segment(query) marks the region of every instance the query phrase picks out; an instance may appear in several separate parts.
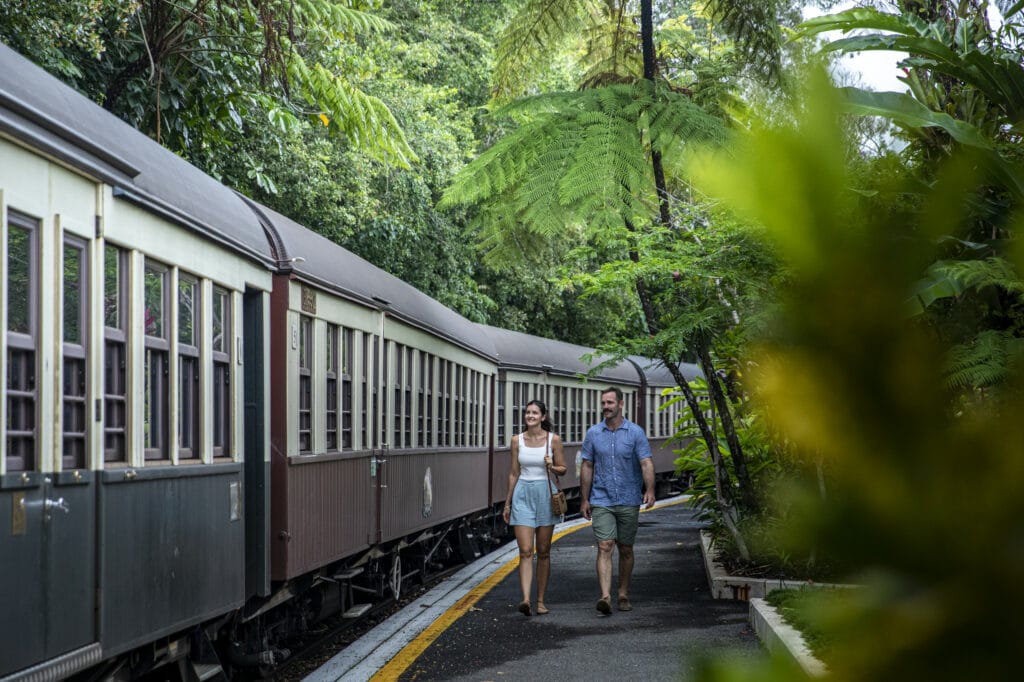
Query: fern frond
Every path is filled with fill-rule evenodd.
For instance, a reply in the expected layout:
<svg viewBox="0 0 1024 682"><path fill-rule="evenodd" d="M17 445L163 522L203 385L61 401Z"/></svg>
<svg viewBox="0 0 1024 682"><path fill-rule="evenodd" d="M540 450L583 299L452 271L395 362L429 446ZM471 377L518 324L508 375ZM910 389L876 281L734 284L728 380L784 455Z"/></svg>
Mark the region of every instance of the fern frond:
<svg viewBox="0 0 1024 682"><path fill-rule="evenodd" d="M330 72L322 64L315 64L311 69L301 56L293 54L289 62L289 77L298 84L305 99L316 110L325 114L332 129L345 134L353 144L381 162L407 168L417 159L396 119L384 103L377 98L367 94Z"/></svg>
<svg viewBox="0 0 1024 682"><path fill-rule="evenodd" d="M1009 376L1012 369L1024 355L1024 340L1007 331L985 330L977 335L971 342L954 347L950 352L947 365L946 382L948 386L955 389L992 387L1001 383Z"/></svg>
<svg viewBox="0 0 1024 682"><path fill-rule="evenodd" d="M496 52L493 91L494 98L499 101L515 97L525 92L529 84L528 75L546 71L553 59L566 44L580 35L589 16L597 11L594 0L527 0L520 12L513 18L501 36Z"/></svg>
<svg viewBox="0 0 1024 682"><path fill-rule="evenodd" d="M717 23L717 27L733 39L742 55L765 76L772 80L777 80L781 72L781 55L782 35L778 20L779 0L706 0L706 8L713 21Z"/></svg>
<svg viewBox="0 0 1024 682"><path fill-rule="evenodd" d="M394 24L376 15L346 7L334 0L292 0L296 18L300 25L318 27L331 33L350 36L375 32L385 32L395 29Z"/></svg>
<svg viewBox="0 0 1024 682"><path fill-rule="evenodd" d="M959 282L966 288L972 288L979 290L989 286L993 286L1018 295L1024 294L1024 280L1017 273L1013 264L1002 257L990 257L983 260L971 260L946 262L941 269L946 274Z"/></svg>
<svg viewBox="0 0 1024 682"><path fill-rule="evenodd" d="M582 61L585 71L580 88L595 88L613 84L630 83L642 79L643 67L639 33L636 16L628 10L628 2L601 4L601 13L591 17L590 25L585 35L585 47Z"/></svg>

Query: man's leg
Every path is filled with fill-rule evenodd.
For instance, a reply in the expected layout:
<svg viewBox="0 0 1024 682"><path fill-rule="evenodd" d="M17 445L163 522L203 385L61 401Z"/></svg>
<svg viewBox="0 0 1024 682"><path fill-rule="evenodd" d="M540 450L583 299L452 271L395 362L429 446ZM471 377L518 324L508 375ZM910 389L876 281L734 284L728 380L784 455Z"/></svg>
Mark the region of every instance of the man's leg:
<svg viewBox="0 0 1024 682"><path fill-rule="evenodd" d="M633 610L628 598L630 581L634 565L634 554L633 547L638 526L639 514L639 507L615 507L617 545L619 554L619 574L618 607L620 611L626 611Z"/></svg>
<svg viewBox="0 0 1024 682"><path fill-rule="evenodd" d="M629 610L632 608L628 604L629 586L634 563L634 555L632 546L618 543L619 565L618 563L619 580L618 595L620 610Z"/></svg>
<svg viewBox="0 0 1024 682"><path fill-rule="evenodd" d="M616 523L614 515L610 509L602 507L594 507L592 511L592 525L598 545L598 550L596 566L601 597L597 604L597 610L603 614L607 615L611 614L611 599L610 594L612 570L612 556L616 541Z"/></svg>

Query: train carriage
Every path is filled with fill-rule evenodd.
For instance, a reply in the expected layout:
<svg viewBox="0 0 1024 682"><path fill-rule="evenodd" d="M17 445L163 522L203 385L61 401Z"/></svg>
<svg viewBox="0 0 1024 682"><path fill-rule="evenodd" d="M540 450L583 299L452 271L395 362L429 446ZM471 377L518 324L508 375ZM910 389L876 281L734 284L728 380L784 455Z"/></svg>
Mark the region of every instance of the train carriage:
<svg viewBox="0 0 1024 682"><path fill-rule="evenodd" d="M539 398L548 408L548 416L563 442L564 453L569 469L559 482L574 498L578 493L581 445L587 429L601 419L600 391L610 385L619 387L624 393L626 416L633 419L637 413L638 398L642 393L642 376L630 362L620 362L601 368L585 382L581 379L605 358L598 353L591 364L582 359L594 349L490 326L480 325L492 339L499 357L499 366L495 404L496 441L493 455L494 463L491 485L491 503L504 503L508 489L509 445L512 437L523 430L522 418L527 402Z"/></svg>
<svg viewBox="0 0 1024 682"><path fill-rule="evenodd" d="M256 400L246 412L243 373L252 372L258 385L266 359L262 339L272 281L266 243L253 213L233 193L0 44L0 259L3 265L0 281L0 384L5 390L0 406L0 597L6 615L0 624L0 674L51 680L162 638L165 650L176 645L174 634L245 603L244 460L267 461L260 425L266 409Z"/></svg>
<svg viewBox="0 0 1024 682"><path fill-rule="evenodd" d="M273 234L282 270L275 278L272 309L272 381L276 389L271 432L273 509L271 534L274 580L287 581L319 568L328 579L361 585L363 569L386 576L389 590L399 593L401 580L422 569L436 530L487 508L488 453L491 435L488 416L496 358L489 338L475 325L405 283L268 208L257 207ZM414 542L420 546L404 553L413 565L401 566L402 549ZM339 603L337 608L352 609L352 603Z"/></svg>
<svg viewBox="0 0 1024 682"><path fill-rule="evenodd" d="M404 581L453 561L473 559L505 536L499 512L507 488L508 444L528 399L542 398L566 445L566 457L575 462L562 484L578 489L578 451L587 428L600 419L599 390L612 384L626 391L628 416L653 429L659 473L672 469L663 438L672 419L651 411L672 379L640 357L610 365L582 383L591 349L472 323L429 297L271 209L239 196L0 44L0 471L0 679L57 680L90 667L89 676L133 680L172 665L183 678L198 679L271 665L285 655L286 638L335 610L357 617L377 599L399 595Z"/></svg>
<svg viewBox="0 0 1024 682"><path fill-rule="evenodd" d="M661 362L638 356L629 356L629 360L644 377L644 386L641 394L638 415L647 432L657 473L658 496L666 494L675 487L681 487L675 479L675 451L679 446L674 437L689 411L685 401L672 401L682 395L671 372ZM704 375L696 364L680 363L679 368L687 382L700 378Z"/></svg>

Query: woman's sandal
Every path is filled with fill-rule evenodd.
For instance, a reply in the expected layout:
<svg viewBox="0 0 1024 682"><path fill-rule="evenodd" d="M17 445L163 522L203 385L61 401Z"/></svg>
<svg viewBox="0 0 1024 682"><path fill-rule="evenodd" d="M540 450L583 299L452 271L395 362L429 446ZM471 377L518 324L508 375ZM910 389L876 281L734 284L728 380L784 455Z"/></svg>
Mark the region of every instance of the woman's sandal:
<svg viewBox="0 0 1024 682"><path fill-rule="evenodd" d="M536 611L537 615L544 615L549 613L549 609L542 603L539 602L537 606Z"/></svg>
<svg viewBox="0 0 1024 682"><path fill-rule="evenodd" d="M529 601L522 601L518 606L518 611L525 616L531 616L531 607Z"/></svg>

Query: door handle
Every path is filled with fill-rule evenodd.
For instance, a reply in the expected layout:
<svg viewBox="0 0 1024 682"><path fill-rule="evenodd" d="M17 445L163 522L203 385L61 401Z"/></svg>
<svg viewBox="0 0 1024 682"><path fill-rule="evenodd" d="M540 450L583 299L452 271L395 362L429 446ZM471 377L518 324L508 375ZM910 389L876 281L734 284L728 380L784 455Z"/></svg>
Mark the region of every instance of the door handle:
<svg viewBox="0 0 1024 682"><path fill-rule="evenodd" d="M56 510L60 510L67 514L70 513L70 507L63 497L61 497L55 500L48 498L44 499L44 510L48 513Z"/></svg>

